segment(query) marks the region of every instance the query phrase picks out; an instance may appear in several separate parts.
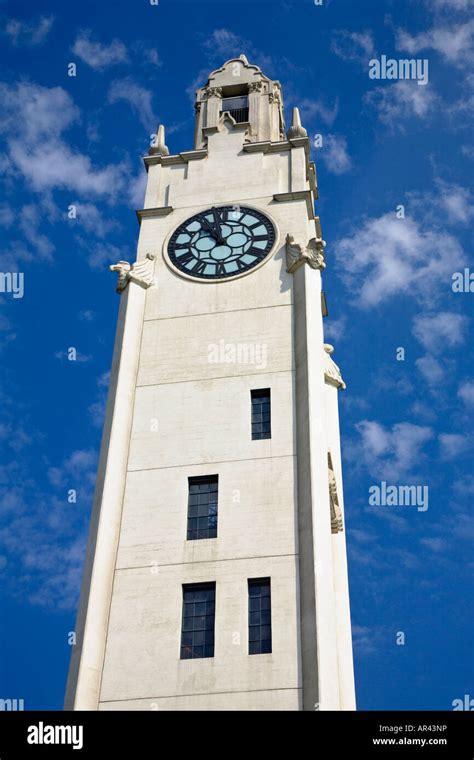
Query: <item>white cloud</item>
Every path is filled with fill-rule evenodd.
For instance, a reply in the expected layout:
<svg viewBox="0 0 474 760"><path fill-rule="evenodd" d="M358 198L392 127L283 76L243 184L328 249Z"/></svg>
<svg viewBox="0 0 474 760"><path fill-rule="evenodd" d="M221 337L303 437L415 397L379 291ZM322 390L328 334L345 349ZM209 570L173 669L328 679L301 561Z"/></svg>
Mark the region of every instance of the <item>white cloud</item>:
<svg viewBox="0 0 474 760"><path fill-rule="evenodd" d="M108 45L97 42L91 40L91 31L84 31L79 34L74 43L72 50L80 59L95 70L100 70L115 65L128 62L128 54L125 45L120 41L115 39Z"/></svg>
<svg viewBox="0 0 474 760"><path fill-rule="evenodd" d="M467 450L469 446L468 438L464 435L451 433L443 433L438 436L440 447L440 455L443 460L450 460L454 459Z"/></svg>
<svg viewBox="0 0 474 760"><path fill-rule="evenodd" d="M36 46L42 44L48 36L54 23L54 16L40 16L36 22L29 23L15 19L11 19L6 23L5 32L14 46Z"/></svg>
<svg viewBox="0 0 474 760"><path fill-rule="evenodd" d="M437 101L437 97L431 86L419 86L416 80L399 80L394 83L377 87L366 94L365 101L375 107L380 120L394 131L405 129L405 122L414 118L423 119L427 118Z"/></svg>
<svg viewBox="0 0 474 760"><path fill-rule="evenodd" d="M467 406L474 406L474 382L470 381L466 381L459 387L457 395Z"/></svg>
<svg viewBox="0 0 474 760"><path fill-rule="evenodd" d="M434 50L439 53L446 62L463 67L474 58L474 20L448 27L444 22L428 30L415 35L400 29L396 33L396 48L415 56L423 50Z"/></svg>
<svg viewBox="0 0 474 760"><path fill-rule="evenodd" d="M445 370L438 360L429 354L419 358L415 362L416 366L429 386L435 387L440 385L444 379L445 375Z"/></svg>
<svg viewBox="0 0 474 760"><path fill-rule="evenodd" d="M434 353L441 352L445 347L452 348L461 345L464 341L468 318L463 315L451 312L440 312L432 315L420 315L415 317L413 325L413 334L425 349Z"/></svg>
<svg viewBox="0 0 474 760"><path fill-rule="evenodd" d="M118 247L110 243L103 243L101 242L94 245L91 250L89 242L87 245L89 250L88 264L94 269L103 269L121 260L130 260L130 253L126 249Z"/></svg>
<svg viewBox="0 0 474 760"><path fill-rule="evenodd" d="M343 315L338 319L326 319L324 326L324 334L326 340L330 340L337 341L342 339L346 331L347 317Z"/></svg>
<svg viewBox="0 0 474 760"><path fill-rule="evenodd" d="M333 174L340 175L350 170L352 165L350 157L347 151L347 141L345 137L341 135L331 134L323 135L323 142L318 154L328 170Z"/></svg>
<svg viewBox="0 0 474 760"><path fill-rule="evenodd" d="M205 40L203 46L208 55L210 60L218 62L220 66L226 61L232 58L237 57L242 53L246 55L249 63L258 65L262 69L264 73L271 73L274 69L274 64L272 58L259 50L248 40L225 28L220 28L214 30Z"/></svg>
<svg viewBox="0 0 474 760"><path fill-rule="evenodd" d="M88 232L92 233L99 238L103 238L113 231L119 228L118 222L108 217L106 213L95 205L91 203L76 201L71 201L71 205L76 206L76 218L67 220L72 224L76 224L82 227Z"/></svg>
<svg viewBox="0 0 474 760"><path fill-rule="evenodd" d="M312 100L312 99L305 98L298 101L298 105L302 120L303 125L319 119L329 126L332 126L337 116L339 109L339 101L337 97L332 106L328 105L321 99Z"/></svg>
<svg viewBox="0 0 474 760"><path fill-rule="evenodd" d="M446 231L426 229L412 218L398 219L394 213L388 213L380 217L369 219L358 225L353 232L335 243L334 250L341 269L341 275L352 292L358 296L357 303L363 308L372 307L387 299L404 294L409 294L423 301L432 301L436 290L450 282L452 274L465 264L465 256L459 242Z"/></svg>
<svg viewBox="0 0 474 760"><path fill-rule="evenodd" d="M355 426L361 438L357 445L357 459L361 459L373 477L390 481L397 481L402 477L418 472L423 455L423 446L434 436L431 428L406 422L396 423L390 429L375 421L363 420Z"/></svg>
<svg viewBox="0 0 474 760"><path fill-rule="evenodd" d="M131 77L113 81L109 89L108 96L108 102L113 104L122 101L128 103L132 108L138 117L145 129L151 132L156 126L158 122L158 118L154 112L152 103L153 95L151 91L137 84Z"/></svg>
<svg viewBox="0 0 474 760"><path fill-rule="evenodd" d="M12 85L0 83L0 97L4 106L0 121L0 132L5 136L10 163L30 182L32 189L40 192L56 188L72 190L82 194L104 196L112 196L121 191L124 185L124 166L116 164L100 168L94 168L89 157L74 150L62 137L62 133L79 120L79 111L66 91L60 87L48 88L25 82Z"/></svg>
<svg viewBox="0 0 474 760"><path fill-rule="evenodd" d="M372 32L368 30L361 32L355 32L347 30L340 30L335 32L331 45L331 50L339 57L347 61L354 61L365 65L376 53Z"/></svg>
<svg viewBox="0 0 474 760"><path fill-rule="evenodd" d="M474 0L425 0L425 1L429 8L433 8L437 10L443 10L445 9L449 11L456 10L462 11L474 7Z"/></svg>

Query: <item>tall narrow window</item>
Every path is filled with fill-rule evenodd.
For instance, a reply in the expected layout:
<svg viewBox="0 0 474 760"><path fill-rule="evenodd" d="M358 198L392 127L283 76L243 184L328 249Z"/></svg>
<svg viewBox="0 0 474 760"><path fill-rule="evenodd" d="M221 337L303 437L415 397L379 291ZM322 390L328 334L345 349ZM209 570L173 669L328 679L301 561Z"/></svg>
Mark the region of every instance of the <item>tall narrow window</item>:
<svg viewBox="0 0 474 760"><path fill-rule="evenodd" d="M249 609L249 655L257 654L271 653L272 649L271 618L271 593L270 578L248 579Z"/></svg>
<svg viewBox="0 0 474 760"><path fill-rule="evenodd" d="M181 659L205 658L214 656L215 601L215 582L210 583L192 584L183 585L183 606L181 648Z"/></svg>
<svg viewBox="0 0 474 760"><path fill-rule="evenodd" d="M251 407L252 417L251 421L252 429L252 440L271 438L271 412L270 389L251 390Z"/></svg>
<svg viewBox="0 0 474 760"><path fill-rule="evenodd" d="M218 492L218 475L206 477L197 477L189 478L187 535L187 540L191 540L213 538L217 538Z"/></svg>

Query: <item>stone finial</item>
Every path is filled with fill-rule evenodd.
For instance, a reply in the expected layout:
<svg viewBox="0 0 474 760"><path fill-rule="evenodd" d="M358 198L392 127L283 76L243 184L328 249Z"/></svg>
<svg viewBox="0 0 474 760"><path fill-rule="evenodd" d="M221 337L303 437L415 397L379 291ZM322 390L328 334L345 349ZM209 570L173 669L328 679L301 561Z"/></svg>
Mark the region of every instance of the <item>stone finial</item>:
<svg viewBox="0 0 474 760"><path fill-rule="evenodd" d="M148 151L149 155L160 155L165 156L169 155L169 150L165 143L165 129L164 125L159 125L157 132L152 145Z"/></svg>
<svg viewBox="0 0 474 760"><path fill-rule="evenodd" d="M296 106L293 110L292 126L288 129L287 136L289 140L296 138L307 137L307 130L302 127L299 110Z"/></svg>
<svg viewBox="0 0 474 760"><path fill-rule="evenodd" d="M345 389L346 385L343 379L339 368L334 361L331 356L334 351L334 347L329 344L324 344L325 359L324 364L324 370L325 380L339 388Z"/></svg>
<svg viewBox="0 0 474 760"><path fill-rule="evenodd" d="M147 288L154 284L153 272L154 268L153 262L156 257L152 254L147 254L145 260L138 261L131 265L129 262L121 261L109 267L110 271L115 271L118 273L117 292L120 293L125 289L130 281L137 283L143 287Z"/></svg>
<svg viewBox="0 0 474 760"><path fill-rule="evenodd" d="M246 58L245 54L241 53L239 57L240 61L241 59L245 65L249 65L249 63L247 57Z"/></svg>
<svg viewBox="0 0 474 760"><path fill-rule="evenodd" d="M325 241L319 238L313 238L308 242L307 246L295 242L293 236L287 234L286 243L286 249L287 271L292 274L301 266L308 263L311 268L321 270L325 268L324 249L326 245Z"/></svg>

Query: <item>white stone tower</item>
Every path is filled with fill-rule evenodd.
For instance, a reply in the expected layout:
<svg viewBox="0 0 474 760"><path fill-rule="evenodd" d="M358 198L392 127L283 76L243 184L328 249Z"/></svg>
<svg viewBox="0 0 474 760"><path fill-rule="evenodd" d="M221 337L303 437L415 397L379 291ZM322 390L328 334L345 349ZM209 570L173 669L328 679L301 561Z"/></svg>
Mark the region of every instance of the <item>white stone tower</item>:
<svg viewBox="0 0 474 760"><path fill-rule="evenodd" d="M344 383L324 341L321 272L325 268L324 243L313 203L319 196L308 136L294 108L292 125L285 134L281 87L242 55L212 73L205 87L197 91L194 149L170 156L161 126L145 161L148 177L144 208L138 212L140 231L136 263L118 262L120 306L111 380L79 612L65 705L66 709L113 710L352 710L355 704L337 396Z"/></svg>

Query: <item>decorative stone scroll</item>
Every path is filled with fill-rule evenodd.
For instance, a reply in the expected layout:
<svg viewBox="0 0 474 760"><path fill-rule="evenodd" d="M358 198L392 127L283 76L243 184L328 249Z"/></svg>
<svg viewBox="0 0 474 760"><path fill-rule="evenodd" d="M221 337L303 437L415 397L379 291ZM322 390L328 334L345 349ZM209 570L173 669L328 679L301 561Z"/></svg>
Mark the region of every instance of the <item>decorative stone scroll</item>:
<svg viewBox="0 0 474 760"><path fill-rule="evenodd" d="M138 261L131 265L128 261L120 261L116 264L109 267L110 271L114 271L118 273L118 279L116 291L120 293L124 291L130 281L134 282L145 288L149 287L155 283L153 275L154 267L153 263L156 257L152 254L147 254L144 260Z"/></svg>
<svg viewBox="0 0 474 760"><path fill-rule="evenodd" d="M255 82L251 82L248 87L248 88L249 93L258 92L256 93L262 92L263 88L263 82L261 81L257 81Z"/></svg>
<svg viewBox="0 0 474 760"><path fill-rule="evenodd" d="M336 534L343 531L343 525L342 512L338 497L337 484L331 456L330 452L328 452L328 469L329 489L331 520L331 533Z"/></svg>
<svg viewBox="0 0 474 760"><path fill-rule="evenodd" d="M326 246L325 240L317 238L313 238L308 242L307 246L294 242L294 237L287 233L286 242L286 249L287 271L293 274L298 268L306 263L312 268L321 270L325 268L324 250Z"/></svg>

